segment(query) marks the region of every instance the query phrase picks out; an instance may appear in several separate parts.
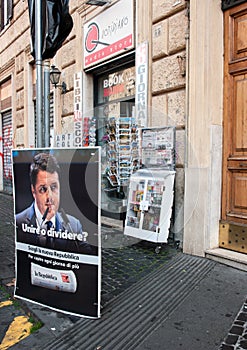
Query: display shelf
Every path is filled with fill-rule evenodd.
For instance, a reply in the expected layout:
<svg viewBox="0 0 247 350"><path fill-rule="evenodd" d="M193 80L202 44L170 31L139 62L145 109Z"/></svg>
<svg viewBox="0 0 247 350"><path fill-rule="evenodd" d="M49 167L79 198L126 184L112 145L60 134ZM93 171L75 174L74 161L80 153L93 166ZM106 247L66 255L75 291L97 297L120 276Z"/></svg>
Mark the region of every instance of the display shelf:
<svg viewBox="0 0 247 350"><path fill-rule="evenodd" d="M116 187L129 185L130 177L139 167L139 162L138 137L137 135L138 129L135 123L135 118L123 116L117 117L109 117L106 121L106 133L104 137L107 149L105 163L106 164L105 173L111 186Z"/></svg>
<svg viewBox="0 0 247 350"><path fill-rule="evenodd" d="M173 201L173 190L175 174L175 171L169 170L149 170L141 169L131 176L127 209L124 233L125 235L135 237L140 239L158 243L166 243L168 239Z"/></svg>

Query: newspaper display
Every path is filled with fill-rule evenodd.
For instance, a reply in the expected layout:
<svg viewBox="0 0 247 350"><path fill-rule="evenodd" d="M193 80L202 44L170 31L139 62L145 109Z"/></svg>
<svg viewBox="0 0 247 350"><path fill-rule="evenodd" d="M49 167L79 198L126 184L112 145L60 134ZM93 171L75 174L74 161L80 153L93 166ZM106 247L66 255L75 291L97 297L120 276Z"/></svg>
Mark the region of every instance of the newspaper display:
<svg viewBox="0 0 247 350"><path fill-rule="evenodd" d="M165 127L163 128L146 128L142 129L142 163L146 168L153 167L160 167L164 169L175 169L175 127Z"/></svg>

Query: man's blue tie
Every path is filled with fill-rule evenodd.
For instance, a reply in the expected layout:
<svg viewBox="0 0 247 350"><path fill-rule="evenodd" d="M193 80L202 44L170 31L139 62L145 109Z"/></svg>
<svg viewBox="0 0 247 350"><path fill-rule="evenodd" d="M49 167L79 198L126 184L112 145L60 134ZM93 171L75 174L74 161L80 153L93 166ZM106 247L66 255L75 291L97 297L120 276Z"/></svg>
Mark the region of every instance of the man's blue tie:
<svg viewBox="0 0 247 350"><path fill-rule="evenodd" d="M47 221L46 223L47 229L48 231L53 225L51 221Z"/></svg>
<svg viewBox="0 0 247 350"><path fill-rule="evenodd" d="M53 238L47 235L46 243L46 247L49 248L53 248ZM50 221L47 221L46 223L47 231L50 230L53 225L54 224Z"/></svg>

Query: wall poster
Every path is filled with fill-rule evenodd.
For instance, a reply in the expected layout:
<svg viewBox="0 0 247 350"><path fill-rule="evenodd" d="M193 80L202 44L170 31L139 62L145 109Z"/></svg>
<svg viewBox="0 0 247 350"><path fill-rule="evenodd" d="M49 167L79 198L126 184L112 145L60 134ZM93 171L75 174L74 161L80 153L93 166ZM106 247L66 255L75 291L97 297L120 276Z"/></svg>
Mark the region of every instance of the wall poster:
<svg viewBox="0 0 247 350"><path fill-rule="evenodd" d="M155 167L158 168L174 170L175 168L175 127L164 127L158 128L153 127L149 128L142 128L141 133L142 155L141 153L142 164L147 168L151 168Z"/></svg>
<svg viewBox="0 0 247 350"><path fill-rule="evenodd" d="M100 147L87 148L51 149L17 149L12 151L13 164L14 204L16 231L16 277L15 296L65 313L88 318L100 318L101 266L100 210Z"/></svg>

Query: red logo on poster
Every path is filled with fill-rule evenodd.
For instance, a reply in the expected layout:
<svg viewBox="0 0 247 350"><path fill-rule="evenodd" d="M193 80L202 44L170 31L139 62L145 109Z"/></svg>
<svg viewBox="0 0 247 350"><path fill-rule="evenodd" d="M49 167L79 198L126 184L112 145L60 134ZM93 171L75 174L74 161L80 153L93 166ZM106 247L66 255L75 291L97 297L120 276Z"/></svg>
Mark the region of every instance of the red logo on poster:
<svg viewBox="0 0 247 350"><path fill-rule="evenodd" d="M70 283L70 280L68 275L64 273L61 273L62 281L62 282L66 283Z"/></svg>

